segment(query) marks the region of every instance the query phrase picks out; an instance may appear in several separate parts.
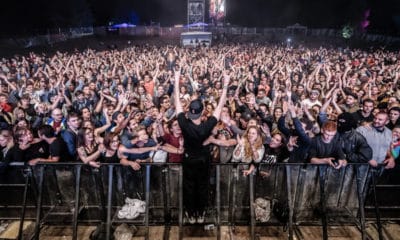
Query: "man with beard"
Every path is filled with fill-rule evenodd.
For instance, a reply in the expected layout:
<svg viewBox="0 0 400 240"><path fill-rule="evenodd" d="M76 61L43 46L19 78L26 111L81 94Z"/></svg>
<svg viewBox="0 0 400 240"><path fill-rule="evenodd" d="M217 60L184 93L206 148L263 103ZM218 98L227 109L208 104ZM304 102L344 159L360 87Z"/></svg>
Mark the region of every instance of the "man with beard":
<svg viewBox="0 0 400 240"><path fill-rule="evenodd" d="M361 133L365 138L372 149L372 158L368 162L372 167L376 167L380 164L385 164L387 169L395 167L395 162L393 158L390 153L390 147L392 140L392 131L385 126L389 121L389 117L387 113L383 112L380 112L376 114L373 122L372 127L368 126L362 126L357 128L357 131Z"/></svg>

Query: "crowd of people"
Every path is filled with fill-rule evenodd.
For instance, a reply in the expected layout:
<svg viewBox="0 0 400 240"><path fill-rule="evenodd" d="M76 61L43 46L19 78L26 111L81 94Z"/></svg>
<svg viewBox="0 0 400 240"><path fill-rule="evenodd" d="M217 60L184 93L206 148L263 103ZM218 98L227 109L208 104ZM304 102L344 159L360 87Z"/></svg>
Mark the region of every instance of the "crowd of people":
<svg viewBox="0 0 400 240"><path fill-rule="evenodd" d="M31 53L27 56L18 56L0 61L0 159L4 164L15 161L24 161L33 166L39 162L81 161L95 168L100 167L100 163L119 163L139 171L142 162L150 161L158 151L166 152L166 162L184 163L184 181L193 185L186 185L187 207L194 211L189 218L202 217L203 201L196 198L198 189L206 188L201 182L208 177L209 162L243 162L249 164L241 169L244 176L251 174L268 175L268 165L278 162L308 162L316 164L327 164L337 169L345 167L347 163L368 163L374 167L393 168L400 151L400 54L382 49L375 50L311 48L255 44L222 44L209 47L185 48L175 46L162 46L144 45L104 51L86 50L51 55Z"/></svg>

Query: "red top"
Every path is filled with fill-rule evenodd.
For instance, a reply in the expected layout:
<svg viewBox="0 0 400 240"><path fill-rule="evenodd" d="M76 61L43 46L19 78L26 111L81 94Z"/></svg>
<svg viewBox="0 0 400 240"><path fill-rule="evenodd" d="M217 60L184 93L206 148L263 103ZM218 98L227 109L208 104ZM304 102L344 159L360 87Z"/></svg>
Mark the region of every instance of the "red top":
<svg viewBox="0 0 400 240"><path fill-rule="evenodd" d="M179 148L179 137L176 137L171 134L167 133L165 133L164 137L163 137L166 142L167 143L177 148ZM179 154L169 153L168 162L173 163L180 163L182 162L183 154Z"/></svg>

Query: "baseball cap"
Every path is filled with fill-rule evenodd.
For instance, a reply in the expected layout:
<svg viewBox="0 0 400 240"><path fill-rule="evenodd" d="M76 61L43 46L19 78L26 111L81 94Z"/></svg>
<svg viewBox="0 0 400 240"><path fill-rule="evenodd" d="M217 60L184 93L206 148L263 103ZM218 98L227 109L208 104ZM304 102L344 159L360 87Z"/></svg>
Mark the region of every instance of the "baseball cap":
<svg viewBox="0 0 400 240"><path fill-rule="evenodd" d="M198 119L201 115L202 112L204 108L203 104L200 99L195 99L197 100L194 100L190 103L189 108L188 117L193 120L194 120Z"/></svg>

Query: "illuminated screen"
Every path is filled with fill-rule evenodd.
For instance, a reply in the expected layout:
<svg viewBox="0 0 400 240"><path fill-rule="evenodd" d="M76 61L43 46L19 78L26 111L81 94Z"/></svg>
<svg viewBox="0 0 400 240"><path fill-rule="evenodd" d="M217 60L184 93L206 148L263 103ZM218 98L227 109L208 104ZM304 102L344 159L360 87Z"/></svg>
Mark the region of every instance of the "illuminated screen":
<svg viewBox="0 0 400 240"><path fill-rule="evenodd" d="M210 18L214 20L215 21L221 21L225 16L225 0L210 0Z"/></svg>

